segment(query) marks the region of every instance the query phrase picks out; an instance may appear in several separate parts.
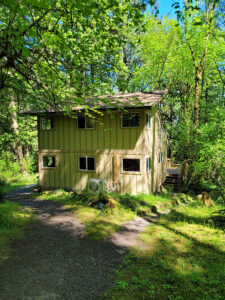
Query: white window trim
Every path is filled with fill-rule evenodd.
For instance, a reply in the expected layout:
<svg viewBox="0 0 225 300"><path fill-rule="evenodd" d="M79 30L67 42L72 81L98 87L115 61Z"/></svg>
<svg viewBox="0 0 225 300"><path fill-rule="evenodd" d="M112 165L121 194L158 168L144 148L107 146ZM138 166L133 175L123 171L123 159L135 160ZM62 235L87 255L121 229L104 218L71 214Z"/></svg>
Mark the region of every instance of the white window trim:
<svg viewBox="0 0 225 300"><path fill-rule="evenodd" d="M42 169L55 169L57 164L56 156L54 155L50 155L52 154L48 155L42 155L41 158L41 163ZM43 157L47 157L45 156L50 157L55 157L55 167L47 167L43 165Z"/></svg>
<svg viewBox="0 0 225 300"><path fill-rule="evenodd" d="M121 116L121 128L140 128L140 123L141 119L140 116L140 112L130 112L128 113L122 113ZM123 124L123 115L127 115L128 114L138 114L139 116L139 126L134 126L124 127Z"/></svg>
<svg viewBox="0 0 225 300"><path fill-rule="evenodd" d="M55 130L55 118L53 117L40 117L39 120L39 130L42 131L51 131ZM49 129L42 129L41 126L41 119L52 119L53 121L53 128Z"/></svg>
<svg viewBox="0 0 225 300"><path fill-rule="evenodd" d="M136 158L127 157L123 157L122 160L122 165L121 163L122 169L121 173L132 174L141 174L141 158L140 157ZM140 163L139 166L140 166L140 170L138 171L125 171L123 167L124 165L123 164L123 160L126 159L132 159L130 160L134 159L138 159Z"/></svg>
<svg viewBox="0 0 225 300"><path fill-rule="evenodd" d="M150 113L146 112L146 125L145 123L146 128L150 130L151 128L152 130L152 117ZM150 127L147 126L147 115L149 117L150 121Z"/></svg>
<svg viewBox="0 0 225 300"><path fill-rule="evenodd" d="M91 130L95 129L95 124L93 121L93 128L87 128L86 125L86 121L88 117L89 116L84 115L80 115L79 117L78 115L77 122L77 129L80 130ZM78 125L78 118L80 117L85 117L85 128L79 128Z"/></svg>
<svg viewBox="0 0 225 300"><path fill-rule="evenodd" d="M93 156L78 156L78 171L89 172L95 172L96 170L95 157ZM88 170L87 167L87 158L94 158L94 170ZM86 160L86 169L80 169L80 160L79 159L81 158L85 158Z"/></svg>

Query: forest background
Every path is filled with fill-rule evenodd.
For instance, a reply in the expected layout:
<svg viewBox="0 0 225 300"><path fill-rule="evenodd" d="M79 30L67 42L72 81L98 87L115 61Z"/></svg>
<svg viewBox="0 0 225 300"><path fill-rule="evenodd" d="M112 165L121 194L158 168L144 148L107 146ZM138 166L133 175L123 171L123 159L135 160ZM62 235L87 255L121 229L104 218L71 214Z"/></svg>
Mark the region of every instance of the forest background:
<svg viewBox="0 0 225 300"><path fill-rule="evenodd" d="M11 176L16 177L37 172L37 130L35 117L25 116L20 113L27 110L41 110L49 108L63 109L66 114L71 113L68 101L81 105L86 96L95 96L107 94L167 89L168 93L161 104L160 108L170 145L169 155L176 163L182 163L187 160L189 167L189 174L184 188L198 192L204 190L213 191L215 197L224 199L225 183L225 20L225 0L201 0L169 1L174 18L160 15L160 1L128 0L100 0L96 1L52 0L0 0L0 173L2 182Z"/></svg>

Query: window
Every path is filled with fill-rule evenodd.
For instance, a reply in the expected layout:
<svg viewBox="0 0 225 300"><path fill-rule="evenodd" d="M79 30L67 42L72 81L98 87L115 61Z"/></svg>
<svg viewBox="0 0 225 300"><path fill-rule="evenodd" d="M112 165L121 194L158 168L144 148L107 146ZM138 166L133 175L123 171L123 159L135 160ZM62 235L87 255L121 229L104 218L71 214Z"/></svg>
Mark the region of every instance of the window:
<svg viewBox="0 0 225 300"><path fill-rule="evenodd" d="M95 170L95 161L94 157L79 157L79 170L88 170L92 171Z"/></svg>
<svg viewBox="0 0 225 300"><path fill-rule="evenodd" d="M162 129L160 125L160 122L159 125L159 137L160 143L162 140Z"/></svg>
<svg viewBox="0 0 225 300"><path fill-rule="evenodd" d="M148 113L146 113L146 128L151 128L151 115Z"/></svg>
<svg viewBox="0 0 225 300"><path fill-rule="evenodd" d="M54 120L53 118L49 118L41 117L40 120L40 129L43 130L53 130L54 128Z"/></svg>
<svg viewBox="0 0 225 300"><path fill-rule="evenodd" d="M151 168L151 159L152 158L148 157L146 159L146 172L149 172Z"/></svg>
<svg viewBox="0 0 225 300"><path fill-rule="evenodd" d="M56 166L56 161L55 156L43 156L42 159L42 167L45 168L55 168Z"/></svg>
<svg viewBox="0 0 225 300"><path fill-rule="evenodd" d="M163 152L160 152L159 155L159 163L162 163L164 159Z"/></svg>
<svg viewBox="0 0 225 300"><path fill-rule="evenodd" d="M86 116L78 116L78 129L93 129L94 127L94 123L92 119Z"/></svg>
<svg viewBox="0 0 225 300"><path fill-rule="evenodd" d="M140 159L123 159L123 171L130 172L140 172Z"/></svg>
<svg viewBox="0 0 225 300"><path fill-rule="evenodd" d="M139 127L140 119L139 113L126 113L122 114L122 126L123 128L130 127Z"/></svg>

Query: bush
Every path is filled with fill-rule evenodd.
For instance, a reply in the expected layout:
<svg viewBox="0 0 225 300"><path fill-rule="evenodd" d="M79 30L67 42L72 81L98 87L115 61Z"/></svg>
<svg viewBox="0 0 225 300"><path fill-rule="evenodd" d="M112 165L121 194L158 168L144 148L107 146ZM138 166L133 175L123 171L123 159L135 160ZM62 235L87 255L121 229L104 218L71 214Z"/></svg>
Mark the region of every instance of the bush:
<svg viewBox="0 0 225 300"><path fill-rule="evenodd" d="M0 202L2 202L4 198L5 192L4 194L4 189L3 189L7 182L7 180L3 177L1 178L0 179Z"/></svg>

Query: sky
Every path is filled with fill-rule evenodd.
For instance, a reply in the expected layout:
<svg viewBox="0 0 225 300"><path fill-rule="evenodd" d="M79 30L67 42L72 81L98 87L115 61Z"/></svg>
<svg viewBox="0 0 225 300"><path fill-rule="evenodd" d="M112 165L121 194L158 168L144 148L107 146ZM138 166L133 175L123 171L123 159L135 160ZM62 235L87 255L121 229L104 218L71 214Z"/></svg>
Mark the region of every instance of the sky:
<svg viewBox="0 0 225 300"><path fill-rule="evenodd" d="M176 18L176 14L174 12L174 8L172 8L172 4L175 2L182 2L179 0L158 0L159 8L159 14L164 17L165 16L169 13L170 13L169 18L174 18L174 19Z"/></svg>

